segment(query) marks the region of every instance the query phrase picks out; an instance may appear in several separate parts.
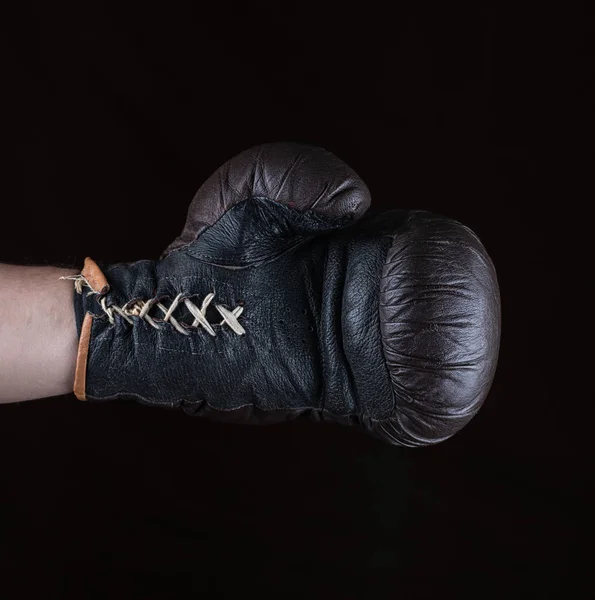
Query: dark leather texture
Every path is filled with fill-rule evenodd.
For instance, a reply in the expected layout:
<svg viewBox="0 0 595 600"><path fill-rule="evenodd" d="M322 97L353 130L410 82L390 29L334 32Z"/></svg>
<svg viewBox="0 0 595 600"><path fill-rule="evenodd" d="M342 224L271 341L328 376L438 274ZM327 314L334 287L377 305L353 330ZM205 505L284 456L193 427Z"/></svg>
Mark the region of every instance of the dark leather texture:
<svg viewBox="0 0 595 600"><path fill-rule="evenodd" d="M392 243L384 262L380 288L380 324L384 357L390 373L395 405L392 418L376 425L385 435L396 438L406 445L421 445L438 442L451 436L463 427L477 412L487 396L495 374L500 341L501 313L499 289L494 266L480 240L470 229L455 221L425 211L410 211L402 223L400 215L393 226Z"/></svg>
<svg viewBox="0 0 595 600"><path fill-rule="evenodd" d="M212 225L234 205L252 197L263 197L271 199L301 211L312 209L318 214L334 219L342 217L359 219L368 209L371 201L368 188L358 175L346 164L327 150L314 146L289 142L258 145L243 152L225 163L200 187L190 205L186 222L182 233L165 251L162 258L172 251L191 243L207 228Z"/></svg>
<svg viewBox="0 0 595 600"><path fill-rule="evenodd" d="M151 405L180 408L190 414L234 422L268 423L303 416L356 426L392 444L413 447L435 443L450 437L470 420L487 396L497 361L500 327L500 303L495 270L481 243L469 229L451 219L421 211L394 211L354 222L367 207L367 189L348 168L328 153L291 144L248 151L237 166L229 163L209 180L208 190L219 182L219 195L193 202L185 230L183 243L171 246L160 260L101 266L110 285L105 304L123 306L138 299L158 298L167 306L180 292L199 304L212 291L216 301L232 311L237 305L245 308L240 320L246 335L237 335L214 314L207 314L216 335L211 337L203 328L189 329L190 335L182 335L169 323L160 322L158 310L150 313L161 328L157 329L135 316L131 325L118 315L110 325L95 295L74 295L79 332L85 312L94 314L87 372L87 397L91 400L130 398ZM230 202L220 199L232 173L241 172L252 178L246 186L235 180ZM266 196L266 175L254 180L254 173L272 173L277 198ZM192 315L178 308L175 315L181 323L191 323ZM247 165L248 156L255 157L257 167ZM278 156L270 165L262 156ZM299 171L305 155L306 172ZM204 215L210 210L211 226Z"/></svg>

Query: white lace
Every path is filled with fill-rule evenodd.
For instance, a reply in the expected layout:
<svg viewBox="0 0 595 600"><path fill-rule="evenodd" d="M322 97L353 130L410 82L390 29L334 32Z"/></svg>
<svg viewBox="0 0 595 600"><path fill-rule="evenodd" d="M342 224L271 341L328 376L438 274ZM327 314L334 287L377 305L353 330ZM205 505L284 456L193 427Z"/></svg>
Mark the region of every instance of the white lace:
<svg viewBox="0 0 595 600"><path fill-rule="evenodd" d="M148 313L154 307L160 309L163 314L162 321L168 322L179 332L184 335L190 335L190 332L186 329L174 318L173 313L182 302L194 317L191 327L196 328L202 327L212 336L216 336L215 330L206 318L206 311L215 298L215 292L207 294L199 309L189 298L185 298L180 292L168 307L153 299L147 301L140 299L121 307L116 305L107 306L105 297L99 298L99 303L106 314L111 324L115 323L114 314L117 313L129 323L133 325L134 321L129 317L136 316L144 320L156 329L160 329L159 325ZM223 320L218 325L226 325L239 336L245 334L245 330L239 322L238 317L243 313L243 307L239 306L231 311L219 304L213 304ZM84 286L92 289L87 295L99 294L91 286L83 275L59 277L65 279L73 280L77 292L82 295Z"/></svg>

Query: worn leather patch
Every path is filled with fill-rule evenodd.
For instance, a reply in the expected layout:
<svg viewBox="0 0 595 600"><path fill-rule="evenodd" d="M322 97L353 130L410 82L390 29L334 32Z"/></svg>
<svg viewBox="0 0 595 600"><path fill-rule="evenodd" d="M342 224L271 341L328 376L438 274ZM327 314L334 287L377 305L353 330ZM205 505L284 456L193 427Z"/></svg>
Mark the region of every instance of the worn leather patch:
<svg viewBox="0 0 595 600"><path fill-rule="evenodd" d="M109 285L105 276L95 261L86 256L82 273L82 274L91 286L94 291L100 294L106 294L109 290Z"/></svg>
<svg viewBox="0 0 595 600"><path fill-rule="evenodd" d="M77 355L74 386L74 395L80 400L86 400L86 374L93 317L90 313L86 313L81 330Z"/></svg>

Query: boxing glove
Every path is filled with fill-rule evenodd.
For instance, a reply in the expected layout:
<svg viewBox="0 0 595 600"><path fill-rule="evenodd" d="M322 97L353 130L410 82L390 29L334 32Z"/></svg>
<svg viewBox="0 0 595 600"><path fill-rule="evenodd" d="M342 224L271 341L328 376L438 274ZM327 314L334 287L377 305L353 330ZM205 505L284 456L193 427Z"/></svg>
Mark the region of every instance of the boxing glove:
<svg viewBox="0 0 595 600"><path fill-rule="evenodd" d="M109 265L87 258L81 274L75 278L74 305L79 341L74 392L80 400L134 399L143 404L182 409L187 414L243 423L272 423L305 415L325 421L354 425L392 444L411 447L437 443L453 435L475 415L488 393L496 367L500 334L500 299L494 266L477 236L458 222L429 212L397 210L361 219L371 203L367 186L346 164L322 148L286 143L258 146L231 159L207 180L192 200L183 232L159 259Z"/></svg>

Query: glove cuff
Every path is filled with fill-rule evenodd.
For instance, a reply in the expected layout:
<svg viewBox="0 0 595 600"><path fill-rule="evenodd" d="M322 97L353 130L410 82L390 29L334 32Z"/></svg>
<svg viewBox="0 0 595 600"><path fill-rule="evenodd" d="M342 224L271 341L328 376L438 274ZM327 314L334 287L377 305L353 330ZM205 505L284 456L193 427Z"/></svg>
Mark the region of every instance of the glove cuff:
<svg viewBox="0 0 595 600"><path fill-rule="evenodd" d="M75 320L79 341L75 372L74 393L79 400L87 400L87 375L90 347L96 337L107 328L114 325L116 318L122 318L132 325L132 316L141 316L150 321L150 316L144 314L143 307L152 296L154 288L154 261L140 261L136 263L110 266L87 257L80 275L74 278L74 303Z"/></svg>
<svg viewBox="0 0 595 600"><path fill-rule="evenodd" d="M85 390L86 386L86 374L93 317L92 313L85 310L88 303L87 299L91 296L103 296L109 291L110 287L103 272L97 263L89 257L87 257L80 275L75 278L74 303L75 319L79 341L77 354L73 392L79 400L86 400Z"/></svg>

